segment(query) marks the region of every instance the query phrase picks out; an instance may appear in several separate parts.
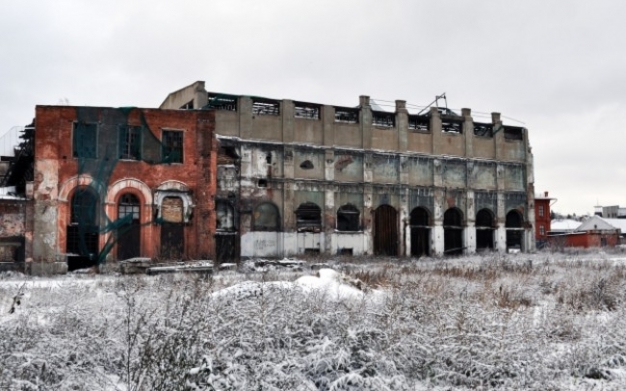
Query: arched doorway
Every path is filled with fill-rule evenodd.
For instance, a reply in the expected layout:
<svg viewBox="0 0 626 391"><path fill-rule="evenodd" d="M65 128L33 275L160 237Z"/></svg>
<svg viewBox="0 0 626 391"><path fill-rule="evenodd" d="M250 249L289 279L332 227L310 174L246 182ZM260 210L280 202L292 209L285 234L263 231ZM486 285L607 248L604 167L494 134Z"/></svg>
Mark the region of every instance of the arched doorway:
<svg viewBox="0 0 626 391"><path fill-rule="evenodd" d="M476 227L476 250L488 250L494 248L494 215L490 210L485 208L477 212L475 225Z"/></svg>
<svg viewBox="0 0 626 391"><path fill-rule="evenodd" d="M422 207L415 207L410 215L411 241L411 256L417 257L430 255L430 248L429 244L430 240L430 219L428 211Z"/></svg>
<svg viewBox="0 0 626 391"><path fill-rule="evenodd" d="M377 255L398 256L398 231L397 214L396 209L389 205L381 205L376 210L374 216L374 254Z"/></svg>
<svg viewBox="0 0 626 391"><path fill-rule="evenodd" d="M141 241L140 236L141 227L140 222L140 211L141 207L138 197L130 193L126 193L121 196L118 203L118 220L117 237L118 259L123 260L140 256Z"/></svg>
<svg viewBox="0 0 626 391"><path fill-rule="evenodd" d="M524 230L523 225L523 218L521 213L517 210L512 210L507 213L506 218L505 226L506 230L506 241L507 251L521 251L524 249L522 247Z"/></svg>
<svg viewBox="0 0 626 391"><path fill-rule="evenodd" d="M455 255L462 254L464 249L463 242L463 220L461 211L457 208L449 208L444 214L443 229L444 227L444 253L447 255Z"/></svg>
<svg viewBox="0 0 626 391"><path fill-rule="evenodd" d="M99 235L100 201L95 191L89 187L81 187L76 189L71 199L70 222L67 227L66 246L66 253L71 254L68 258L68 269L71 270L88 267L95 265L98 259L99 249Z"/></svg>

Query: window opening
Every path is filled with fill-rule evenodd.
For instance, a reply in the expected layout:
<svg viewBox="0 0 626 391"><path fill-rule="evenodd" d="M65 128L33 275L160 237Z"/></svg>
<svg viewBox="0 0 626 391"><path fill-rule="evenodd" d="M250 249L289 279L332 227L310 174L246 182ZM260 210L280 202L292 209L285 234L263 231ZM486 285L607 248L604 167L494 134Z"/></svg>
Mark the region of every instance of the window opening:
<svg viewBox="0 0 626 391"><path fill-rule="evenodd" d="M141 160L141 142L142 126L129 126L123 125L119 127L119 159L136 160Z"/></svg>
<svg viewBox="0 0 626 391"><path fill-rule="evenodd" d="M205 108L210 109L228 111L237 111L237 97L231 95L212 93L208 93L208 102Z"/></svg>
<svg viewBox="0 0 626 391"><path fill-rule="evenodd" d="M542 217L544 216L544 207L545 206L541 205L539 207L539 216Z"/></svg>
<svg viewBox="0 0 626 391"><path fill-rule="evenodd" d="M443 119L442 117L442 132L449 133L453 133L462 134L462 130L463 122L461 121L449 119Z"/></svg>
<svg viewBox="0 0 626 391"><path fill-rule="evenodd" d="M295 112L294 114L295 118L299 118L316 120L320 120L320 106L318 105L307 103L295 102Z"/></svg>
<svg viewBox="0 0 626 391"><path fill-rule="evenodd" d="M183 163L183 131L173 131L163 130L162 142L163 144L163 161L166 163Z"/></svg>
<svg viewBox="0 0 626 391"><path fill-rule="evenodd" d="M271 152L268 152L266 155L266 160L267 164L271 164L272 162L272 156Z"/></svg>
<svg viewBox="0 0 626 391"><path fill-rule="evenodd" d="M297 230L300 232L319 232L321 229L321 211L320 207L313 203L309 202L300 205L296 211L296 220Z"/></svg>
<svg viewBox="0 0 626 391"><path fill-rule="evenodd" d="M489 138L493 137L493 126L492 124L482 123L476 123L476 122L472 125L474 125L474 135L476 136L485 137L489 137Z"/></svg>
<svg viewBox="0 0 626 391"><path fill-rule="evenodd" d="M507 140L523 140L523 128L506 126L505 128L504 126L504 138Z"/></svg>
<svg viewBox="0 0 626 391"><path fill-rule="evenodd" d="M129 222L138 222L140 217L140 201L135 195L127 193L123 195L120 199L118 207L118 219L125 219Z"/></svg>
<svg viewBox="0 0 626 391"><path fill-rule="evenodd" d="M372 125L380 127L395 127L395 113L390 113L374 111L372 113Z"/></svg>
<svg viewBox="0 0 626 391"><path fill-rule="evenodd" d="M194 101L192 100L188 102L179 108L182 110L190 110L194 109Z"/></svg>
<svg viewBox="0 0 626 391"><path fill-rule="evenodd" d="M417 132L423 132L427 133L430 132L430 117L423 115L409 115L408 122L408 128Z"/></svg>
<svg viewBox="0 0 626 391"><path fill-rule="evenodd" d="M463 234L462 219L461 212L456 208L450 208L444 214L444 219L443 223L444 229L444 254L453 255L462 254L464 248L462 234Z"/></svg>
<svg viewBox="0 0 626 391"><path fill-rule="evenodd" d="M539 229L541 237L542 236L546 235L545 234L545 229L543 225L540 225Z"/></svg>
<svg viewBox="0 0 626 391"><path fill-rule="evenodd" d="M267 99L262 99L258 98L253 100L252 111L254 115L267 115L276 116L280 115L280 104L278 101Z"/></svg>
<svg viewBox="0 0 626 391"><path fill-rule="evenodd" d="M354 232L360 230L360 212L354 205L350 204L346 204L338 209L337 214L337 231L350 231Z"/></svg>
<svg viewBox="0 0 626 391"><path fill-rule="evenodd" d="M97 123L91 123L77 122L74 123L73 142L73 157L94 159L97 158L97 147L98 127Z"/></svg>
<svg viewBox="0 0 626 391"><path fill-rule="evenodd" d="M278 209L274 204L270 203L262 203L255 208L253 215L253 229L256 231L279 231L280 227L280 217Z"/></svg>
<svg viewBox="0 0 626 391"><path fill-rule="evenodd" d="M235 231L234 218L234 209L228 201L222 200L216 200L216 229L219 231Z"/></svg>
<svg viewBox="0 0 626 391"><path fill-rule="evenodd" d="M313 169L314 167L313 163L310 160L306 160L300 164L300 168L307 170Z"/></svg>
<svg viewBox="0 0 626 391"><path fill-rule="evenodd" d="M516 210L512 210L506 214L506 222L505 224L506 228L522 228L522 222L523 222L521 214L517 211Z"/></svg>
<svg viewBox="0 0 626 391"><path fill-rule="evenodd" d="M340 107L335 107L335 122L355 124L358 123L359 109L348 108Z"/></svg>
<svg viewBox="0 0 626 391"><path fill-rule="evenodd" d="M259 188L266 188L268 185L268 183L266 179L259 179L257 184Z"/></svg>

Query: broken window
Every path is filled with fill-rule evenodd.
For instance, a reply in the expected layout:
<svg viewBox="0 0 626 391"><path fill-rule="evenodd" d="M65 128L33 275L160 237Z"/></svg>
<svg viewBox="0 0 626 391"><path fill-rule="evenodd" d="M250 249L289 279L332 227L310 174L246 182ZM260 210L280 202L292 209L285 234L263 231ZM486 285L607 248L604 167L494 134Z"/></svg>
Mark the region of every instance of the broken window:
<svg viewBox="0 0 626 391"><path fill-rule="evenodd" d="M163 130L162 139L162 146L163 162L168 163L183 163L183 131L175 131Z"/></svg>
<svg viewBox="0 0 626 391"><path fill-rule="evenodd" d="M266 179L259 179L257 183L257 186L260 188L266 188L268 185L268 183Z"/></svg>
<svg viewBox="0 0 626 391"><path fill-rule="evenodd" d="M320 207L313 203L309 202L300 205L296 211L296 220L297 230L300 232L319 232L321 229L321 211Z"/></svg>
<svg viewBox="0 0 626 391"><path fill-rule="evenodd" d="M359 113L359 109L347 108L339 107L335 107L335 122L355 124L358 123Z"/></svg>
<svg viewBox="0 0 626 391"><path fill-rule="evenodd" d="M444 253L449 255L462 254L464 248L463 245L463 237L462 214L458 208L449 208L444 214L443 229L444 227Z"/></svg>
<svg viewBox="0 0 626 391"><path fill-rule="evenodd" d="M488 209L482 209L477 213L475 222L476 232L476 247L478 250L487 249L494 249L494 216L492 212Z"/></svg>
<svg viewBox="0 0 626 391"><path fill-rule="evenodd" d="M125 193L120 199L118 206L118 218L127 220L129 223L134 221L138 222L140 218L140 202L138 198L134 195L129 193Z"/></svg>
<svg viewBox="0 0 626 391"><path fill-rule="evenodd" d="M523 128L506 126L505 128L504 126L504 138L507 140L523 140Z"/></svg>
<svg viewBox="0 0 626 391"><path fill-rule="evenodd" d="M98 127L97 123L92 123L76 122L74 123L73 140L73 156L79 158L86 158L93 159L97 158L97 147Z"/></svg>
<svg viewBox="0 0 626 391"><path fill-rule="evenodd" d="M208 102L205 108L208 109L220 110L229 111L237 111L237 96L222 94L212 93L208 93Z"/></svg>
<svg viewBox="0 0 626 391"><path fill-rule="evenodd" d="M307 170L313 169L314 167L313 163L310 160L306 160L300 164L300 168Z"/></svg>
<svg viewBox="0 0 626 391"><path fill-rule="evenodd" d="M280 102L275 100L256 98L253 101L252 109L253 115L267 115L276 116L280 115Z"/></svg>
<svg viewBox="0 0 626 391"><path fill-rule="evenodd" d="M454 119L450 119L442 118L442 132L449 133L453 133L462 134L463 132L463 121Z"/></svg>
<svg viewBox="0 0 626 391"><path fill-rule="evenodd" d="M223 200L216 200L216 229L219 231L235 231L234 218L234 209L232 205L227 201Z"/></svg>
<svg viewBox="0 0 626 391"><path fill-rule="evenodd" d="M123 125L119 127L119 159L136 160L141 160L141 142L142 126L133 126Z"/></svg>
<svg viewBox="0 0 626 391"><path fill-rule="evenodd" d="M411 255L417 257L426 256L430 254L430 217L428 211L423 207L417 207L412 210L410 217L411 239Z"/></svg>
<svg viewBox="0 0 626 391"><path fill-rule="evenodd" d="M217 159L217 165L233 165L237 163L239 157L234 147L225 146L219 148Z"/></svg>
<svg viewBox="0 0 626 391"><path fill-rule="evenodd" d="M421 207L417 207L411 212L410 217L410 223L411 227L425 227L429 226L429 213L425 208Z"/></svg>
<svg viewBox="0 0 626 391"><path fill-rule="evenodd" d="M354 205L350 204L346 204L338 209L337 214L337 231L359 231L360 213L358 209Z"/></svg>
<svg viewBox="0 0 626 391"><path fill-rule="evenodd" d="M475 121L474 126L474 135L476 136L485 137L489 137L489 138L493 137L493 126L492 124L482 123L476 123Z"/></svg>
<svg viewBox="0 0 626 391"><path fill-rule="evenodd" d="M253 215L253 230L258 231L280 231L280 215L277 207L272 203L262 203L255 208Z"/></svg>
<svg viewBox="0 0 626 391"><path fill-rule="evenodd" d="M420 132L426 132L424 133L430 132L430 117L425 115L409 115L408 120L408 128L415 131Z"/></svg>
<svg viewBox="0 0 626 391"><path fill-rule="evenodd" d="M315 104L295 102L295 118L311 119L316 120L320 120L320 106Z"/></svg>
<svg viewBox="0 0 626 391"><path fill-rule="evenodd" d="M507 213L505 225L506 229L506 241L507 251L513 250L522 251L522 246L524 233L523 226L523 218L520 212L516 210L512 210Z"/></svg>
<svg viewBox="0 0 626 391"><path fill-rule="evenodd" d="M380 127L395 127L395 113L389 113L385 112L373 111L372 114L372 125Z"/></svg>
<svg viewBox="0 0 626 391"><path fill-rule="evenodd" d="M506 214L506 222L505 224L506 228L522 228L522 225L523 219L521 215L518 211L514 210L512 210Z"/></svg>

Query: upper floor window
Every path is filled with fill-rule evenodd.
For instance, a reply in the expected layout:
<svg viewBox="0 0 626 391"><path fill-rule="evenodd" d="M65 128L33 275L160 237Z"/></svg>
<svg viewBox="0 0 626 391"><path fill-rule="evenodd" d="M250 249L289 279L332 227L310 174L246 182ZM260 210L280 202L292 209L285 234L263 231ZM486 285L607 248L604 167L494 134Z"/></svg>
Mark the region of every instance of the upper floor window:
<svg viewBox="0 0 626 391"><path fill-rule="evenodd" d="M395 113L391 113L372 111L372 125L380 127L395 127Z"/></svg>
<svg viewBox="0 0 626 391"><path fill-rule="evenodd" d="M335 122L355 124L358 123L359 113L359 109L348 108L340 107L335 107Z"/></svg>
<svg viewBox="0 0 626 391"><path fill-rule="evenodd" d="M131 126L123 125L119 127L119 159L137 160L141 160L141 138L142 126Z"/></svg>
<svg viewBox="0 0 626 391"><path fill-rule="evenodd" d="M74 123L73 138L73 156L79 158L88 158L93 159L97 158L97 149L98 127L97 123L91 123L77 122Z"/></svg>
<svg viewBox="0 0 626 391"><path fill-rule="evenodd" d="M295 118L300 118L318 120L320 119L320 106L315 104L295 102L295 110L294 114Z"/></svg>
<svg viewBox="0 0 626 391"><path fill-rule="evenodd" d="M415 131L419 132L423 132L427 133L430 132L430 117L423 115L409 115L408 120L408 128Z"/></svg>
<svg viewBox="0 0 626 391"><path fill-rule="evenodd" d="M276 116L280 115L280 102L274 100L257 98L253 100L252 110L254 115L269 115Z"/></svg>
<svg viewBox="0 0 626 391"><path fill-rule="evenodd" d="M474 122L474 135L476 136L485 137L489 137L489 138L493 137L493 125L491 124Z"/></svg>
<svg viewBox="0 0 626 391"><path fill-rule="evenodd" d="M544 215L544 207L545 206L541 205L540 204L538 213L540 217L543 217Z"/></svg>
<svg viewBox="0 0 626 391"><path fill-rule="evenodd" d="M177 131L163 130L162 137L162 142L163 162L168 163L183 163L183 131Z"/></svg>

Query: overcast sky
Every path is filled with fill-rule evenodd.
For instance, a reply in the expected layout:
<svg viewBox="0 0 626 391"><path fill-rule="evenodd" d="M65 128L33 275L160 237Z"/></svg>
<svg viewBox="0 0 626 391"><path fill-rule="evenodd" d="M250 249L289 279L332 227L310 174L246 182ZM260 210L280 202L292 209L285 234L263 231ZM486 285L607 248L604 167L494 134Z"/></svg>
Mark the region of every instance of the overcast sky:
<svg viewBox="0 0 626 391"><path fill-rule="evenodd" d="M502 112L506 124L527 126L535 160L535 183L537 192L548 190L558 201L553 208L562 213L589 213L595 204L626 206L626 167L620 159L626 156L626 2L615 0L541 0L507 1L498 0L374 1L359 0L341 1L274 1L56 0L0 0L0 135L16 125L25 125L33 119L35 106L68 103L72 105L158 107L168 93L199 80L206 81L207 90L355 106L360 94L387 101L403 99L414 105L426 105L439 93L447 92L449 108L469 107L475 112Z"/></svg>

